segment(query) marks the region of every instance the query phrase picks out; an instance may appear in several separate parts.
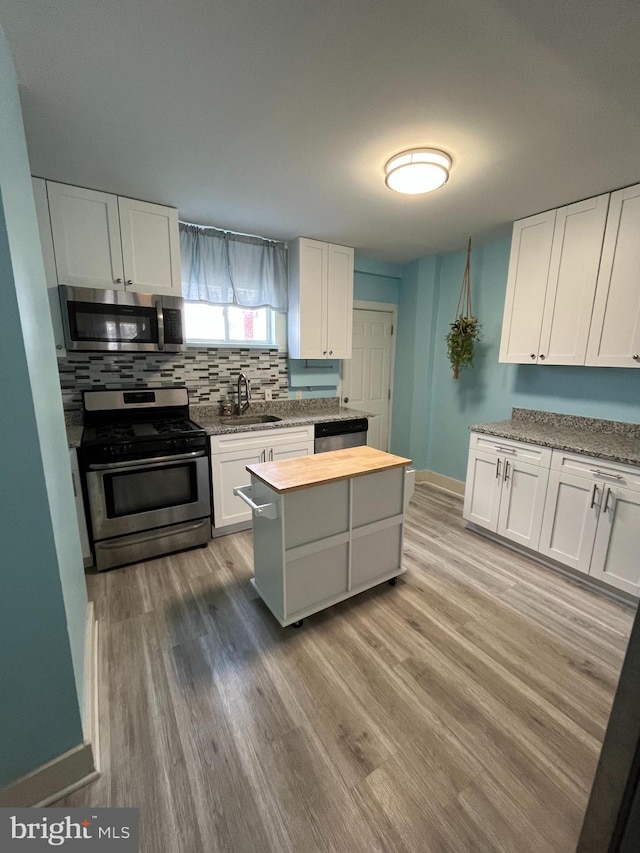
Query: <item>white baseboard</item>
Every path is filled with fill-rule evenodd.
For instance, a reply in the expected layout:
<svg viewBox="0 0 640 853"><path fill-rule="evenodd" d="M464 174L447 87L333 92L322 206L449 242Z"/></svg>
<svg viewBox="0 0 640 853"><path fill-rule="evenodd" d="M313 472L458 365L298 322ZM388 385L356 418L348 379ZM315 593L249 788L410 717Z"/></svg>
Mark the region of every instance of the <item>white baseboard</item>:
<svg viewBox="0 0 640 853"><path fill-rule="evenodd" d="M0 807L22 807L45 806L62 798L100 776L94 764L92 747L90 743L82 743L19 779L0 789Z"/></svg>
<svg viewBox="0 0 640 853"><path fill-rule="evenodd" d="M416 483L427 483L443 490L463 497L465 492L465 482L443 475L433 471L424 470L416 472Z"/></svg>
<svg viewBox="0 0 640 853"><path fill-rule="evenodd" d="M95 617L94 603L90 601L87 608L86 627L85 656L84 705L82 720L84 740L92 745L95 768L99 770L98 764L100 752L99 748L98 683L98 623Z"/></svg>
<svg viewBox="0 0 640 853"><path fill-rule="evenodd" d="M99 752L98 711L98 624L95 618L93 602L88 603L86 625L84 704L82 719L84 742L6 786L0 789L0 807L44 807L63 798L99 777L97 761Z"/></svg>

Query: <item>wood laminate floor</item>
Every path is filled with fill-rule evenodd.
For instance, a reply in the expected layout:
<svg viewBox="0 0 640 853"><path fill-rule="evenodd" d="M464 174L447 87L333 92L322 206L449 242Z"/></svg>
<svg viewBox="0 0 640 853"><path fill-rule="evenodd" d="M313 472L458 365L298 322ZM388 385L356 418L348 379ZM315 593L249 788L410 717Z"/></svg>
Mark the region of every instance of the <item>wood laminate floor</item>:
<svg viewBox="0 0 640 853"><path fill-rule="evenodd" d="M101 779L63 800L63 806L134 806L140 809L141 849L147 853L284 853L326 851L345 853L463 853L479 851L571 853L575 848L634 611L464 529L460 499L423 485L418 486L407 516L405 547L406 572L393 589L386 584L306 620L301 629L281 628L252 589L252 538L249 532L217 539L202 549L88 577L99 623Z"/></svg>

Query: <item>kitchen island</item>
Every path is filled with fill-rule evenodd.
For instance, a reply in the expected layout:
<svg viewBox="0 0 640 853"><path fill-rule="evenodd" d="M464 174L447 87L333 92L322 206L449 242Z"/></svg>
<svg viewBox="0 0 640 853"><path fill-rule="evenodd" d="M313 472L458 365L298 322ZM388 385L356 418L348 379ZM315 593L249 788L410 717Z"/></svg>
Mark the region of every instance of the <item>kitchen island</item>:
<svg viewBox="0 0 640 853"><path fill-rule="evenodd" d="M413 490L413 472L409 468L411 460L363 446L326 453L247 466L251 479L251 485L236 488L234 492L252 508L254 545L254 586L281 626L299 625L305 617L385 581L393 582L403 572L402 559L404 512Z"/></svg>

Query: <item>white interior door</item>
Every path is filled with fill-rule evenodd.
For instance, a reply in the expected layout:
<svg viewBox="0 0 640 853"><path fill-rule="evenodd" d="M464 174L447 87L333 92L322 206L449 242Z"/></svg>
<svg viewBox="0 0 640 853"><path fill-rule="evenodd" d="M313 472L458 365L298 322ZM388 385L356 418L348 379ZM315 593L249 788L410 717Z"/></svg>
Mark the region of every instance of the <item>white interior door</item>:
<svg viewBox="0 0 640 853"><path fill-rule="evenodd" d="M394 344L393 331L394 313L390 311L355 308L353 314L352 359L343 361L342 392L342 404L347 407L366 411L375 417L369 418L368 445L384 451L388 451L391 392L391 367Z"/></svg>

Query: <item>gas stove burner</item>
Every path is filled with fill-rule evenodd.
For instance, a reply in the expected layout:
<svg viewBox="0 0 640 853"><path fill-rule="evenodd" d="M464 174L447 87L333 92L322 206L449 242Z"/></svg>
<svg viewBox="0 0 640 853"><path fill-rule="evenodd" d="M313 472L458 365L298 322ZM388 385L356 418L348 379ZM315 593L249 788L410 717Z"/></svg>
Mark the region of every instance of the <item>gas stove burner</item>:
<svg viewBox="0 0 640 853"><path fill-rule="evenodd" d="M154 422L153 424L159 435L178 435L191 432L196 428L195 424L190 421L181 420L177 421L170 421Z"/></svg>
<svg viewBox="0 0 640 853"><path fill-rule="evenodd" d="M118 441L133 438L135 433L132 425L126 424L113 424L96 427L96 438L100 440Z"/></svg>

